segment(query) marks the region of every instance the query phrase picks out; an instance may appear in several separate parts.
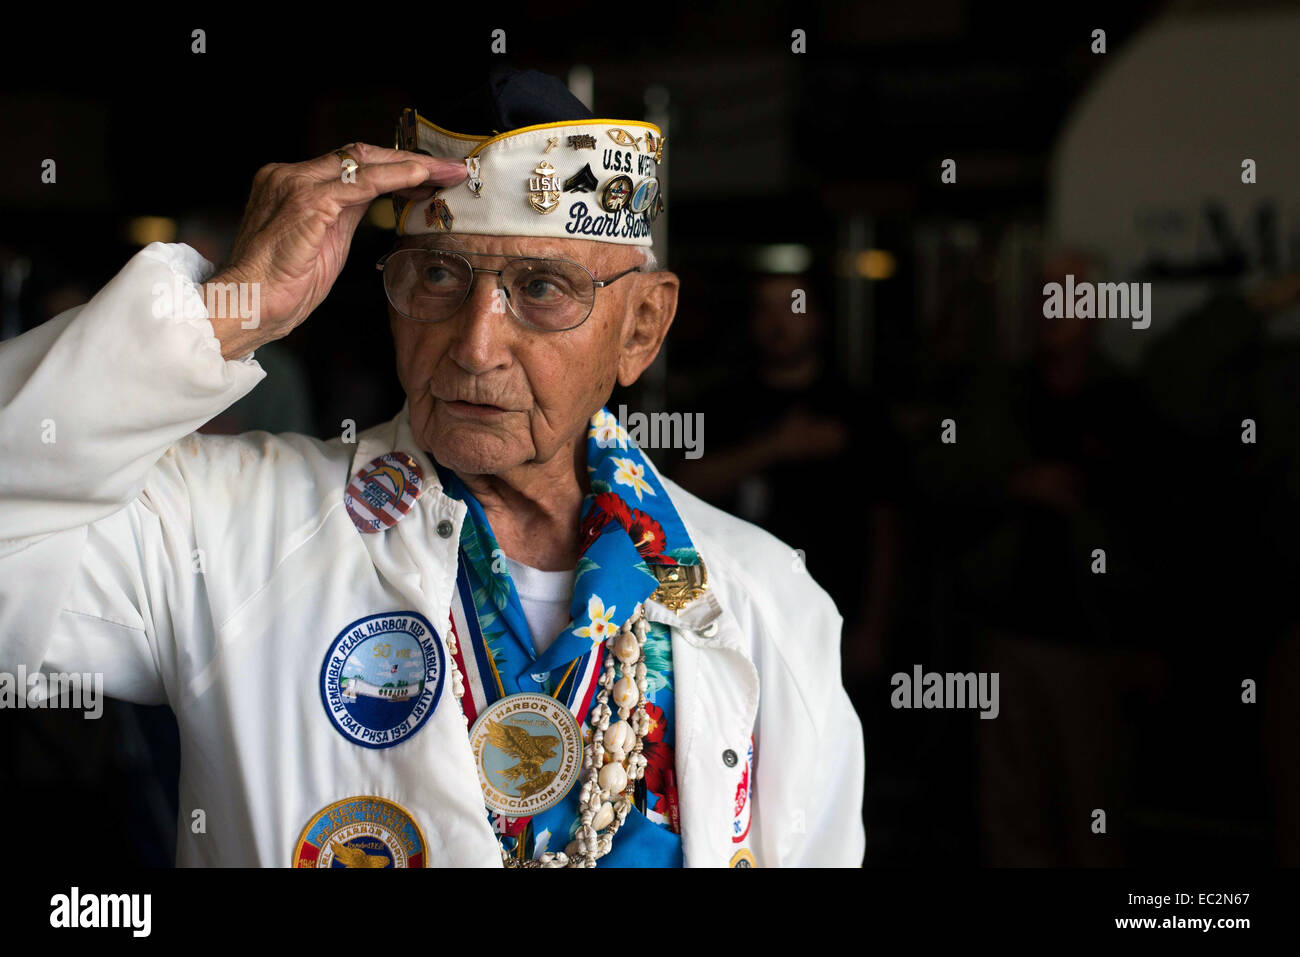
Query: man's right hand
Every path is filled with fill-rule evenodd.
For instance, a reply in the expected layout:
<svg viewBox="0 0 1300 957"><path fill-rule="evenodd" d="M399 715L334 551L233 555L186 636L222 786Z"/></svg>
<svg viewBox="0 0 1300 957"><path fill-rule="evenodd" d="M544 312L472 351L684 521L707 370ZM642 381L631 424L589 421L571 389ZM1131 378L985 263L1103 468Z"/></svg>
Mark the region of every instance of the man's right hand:
<svg viewBox="0 0 1300 957"><path fill-rule="evenodd" d="M436 189L464 181L468 172L460 162L355 142L343 148L359 164L353 175L344 179L342 159L334 152L304 163L264 165L255 175L249 200L227 265L205 284L204 293L208 303L224 301L211 287L233 283L258 283L259 314L254 322L237 314L210 317L226 359L246 356L264 343L286 336L324 300L345 264L352 237L372 201L383 194L394 193L416 199L429 197Z"/></svg>

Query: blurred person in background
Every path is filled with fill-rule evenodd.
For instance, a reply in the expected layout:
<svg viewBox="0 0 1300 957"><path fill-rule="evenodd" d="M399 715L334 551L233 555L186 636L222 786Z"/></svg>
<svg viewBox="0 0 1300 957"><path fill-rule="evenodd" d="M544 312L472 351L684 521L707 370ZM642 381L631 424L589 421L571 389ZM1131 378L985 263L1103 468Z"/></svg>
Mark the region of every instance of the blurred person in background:
<svg viewBox="0 0 1300 957"><path fill-rule="evenodd" d="M750 361L735 366L725 380L698 399L706 416L725 424L725 431L713 430L701 458L682 461L674 474L683 485L712 503L758 524L791 547L791 572L807 571L831 595L845 620L843 648L845 681L851 692L881 666L900 560L901 536L897 502L904 480L904 451L878 399L871 392L854 388L839 375L827 347L827 324L816 274L769 274L755 277L747 327ZM815 504L811 515L807 496L815 490ZM805 311L795 311L800 298Z"/></svg>
<svg viewBox="0 0 1300 957"><path fill-rule="evenodd" d="M1300 617L1293 597L1300 567L1296 544L1300 534L1300 409L1295 400L1300 373L1300 343L1283 328L1300 314L1300 273L1285 272L1243 285L1222 281L1203 304L1181 318L1146 354L1140 372L1160 416L1162 489L1151 519L1165 548L1152 580L1171 632L1177 635L1176 685L1193 721L1184 720L1168 737L1170 792L1196 795L1204 803L1223 809L1238 843L1254 821L1273 814L1275 864L1300 865L1300 720L1294 704L1300 688ZM1255 771L1250 750L1236 744L1241 735L1262 734L1264 769L1272 794L1272 808L1254 806L1235 780ZM1208 745L1221 755L1213 767L1203 767L1198 754ZM1246 680L1254 683L1259 712L1247 705Z"/></svg>
<svg viewBox="0 0 1300 957"><path fill-rule="evenodd" d="M1141 390L1096 350L1097 319L1043 317L1041 295L1029 299L1035 333L1032 356L1016 367L978 369L953 405L958 441L923 449L918 472L938 502L961 508L966 517L957 539L958 606L974 632L978 669L1001 674L1001 714L977 727L980 814L986 863L997 866L1121 864L1124 859L1123 838L1115 836L1117 818L1131 797L1138 704L1160 682L1161 660L1144 647L1152 634L1149 603L1136 598L1149 566L1142 544L1144 496L1151 491L1143 452L1151 421ZM1066 250L1047 258L1040 281L1092 281L1096 267L1085 254ZM1089 828L1095 808L1110 809L1112 839L1098 840ZM1105 574L1095 573L1097 548L1105 549Z"/></svg>

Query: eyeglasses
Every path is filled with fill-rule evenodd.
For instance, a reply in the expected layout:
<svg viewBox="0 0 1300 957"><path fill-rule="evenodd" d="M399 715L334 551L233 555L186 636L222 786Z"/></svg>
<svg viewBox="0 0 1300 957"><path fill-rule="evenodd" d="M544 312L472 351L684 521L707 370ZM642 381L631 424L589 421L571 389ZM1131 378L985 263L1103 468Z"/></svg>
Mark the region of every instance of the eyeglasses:
<svg viewBox="0 0 1300 957"><path fill-rule="evenodd" d="M375 264L382 272L386 296L396 312L411 320L431 323L442 322L454 315L469 298L476 272L496 275L499 293L513 317L528 328L548 332L560 332L578 327L590 316L597 291L630 274L642 270L637 266L606 280L597 280L583 265L567 260L543 258L512 258L499 270L474 267L466 257L506 258L495 254L418 248L392 250Z"/></svg>

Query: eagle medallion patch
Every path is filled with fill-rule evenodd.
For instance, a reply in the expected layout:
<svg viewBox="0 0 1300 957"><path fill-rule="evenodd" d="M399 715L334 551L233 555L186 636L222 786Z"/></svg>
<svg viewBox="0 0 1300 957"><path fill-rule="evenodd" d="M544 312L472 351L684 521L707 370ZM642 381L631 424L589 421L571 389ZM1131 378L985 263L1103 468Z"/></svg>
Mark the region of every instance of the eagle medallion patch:
<svg viewBox="0 0 1300 957"><path fill-rule="evenodd" d="M512 818L528 817L554 807L564 798L579 777L583 763L583 741L578 725L572 714L563 704L544 694L525 693L505 696L486 708L470 729L470 740L487 808Z"/></svg>

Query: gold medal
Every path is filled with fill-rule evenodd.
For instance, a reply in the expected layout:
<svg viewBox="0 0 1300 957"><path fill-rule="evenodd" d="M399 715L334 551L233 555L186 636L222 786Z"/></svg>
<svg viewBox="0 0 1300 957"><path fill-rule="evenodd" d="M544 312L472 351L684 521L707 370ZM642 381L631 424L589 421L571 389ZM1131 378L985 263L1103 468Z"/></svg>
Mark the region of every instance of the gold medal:
<svg viewBox="0 0 1300 957"><path fill-rule="evenodd" d="M470 741L486 805L491 810L515 818L528 817L552 808L563 799L578 779L583 764L583 744L581 732L572 714L563 704L545 694L521 693L502 698L486 708L470 729Z"/></svg>

